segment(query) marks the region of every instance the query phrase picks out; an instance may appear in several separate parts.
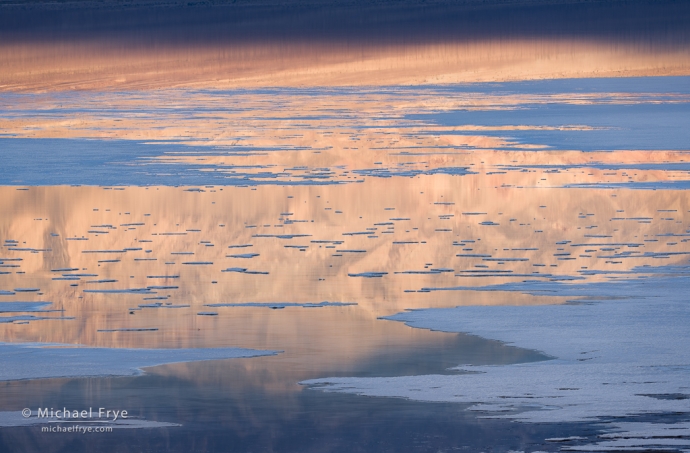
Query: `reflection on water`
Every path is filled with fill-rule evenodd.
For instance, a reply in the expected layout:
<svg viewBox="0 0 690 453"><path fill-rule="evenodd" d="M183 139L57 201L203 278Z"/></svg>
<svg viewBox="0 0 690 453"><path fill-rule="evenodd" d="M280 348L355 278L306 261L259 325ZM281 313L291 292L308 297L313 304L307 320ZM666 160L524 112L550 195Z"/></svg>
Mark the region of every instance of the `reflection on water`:
<svg viewBox="0 0 690 453"><path fill-rule="evenodd" d="M474 418L459 407L326 394L298 386L299 381L327 376L387 376L444 374L458 364L504 364L548 359L541 354L470 336L421 330L378 318L410 309L464 305L566 303L570 298L552 292L537 296L499 291L472 291L475 287L525 281L590 283L618 279L687 271L690 199L684 189L688 182L686 110L688 93L686 78L592 82L578 90L578 82L366 90L167 91L154 93L7 95L1 97L4 162L0 195L0 341L76 344L112 348L179 348L234 347L283 351L276 356L152 367L144 377L15 381L0 383L0 411L20 411L23 407L120 405L149 420L183 424L145 436L134 432L81 441L75 448L113 450L135 446L151 451L249 450L259 448L278 451L434 451L454 444L478 451L489 445L523 449L563 432L591 435L586 427L521 426ZM37 434L36 428L0 428L0 445L9 450L30 444L56 452L74 447ZM640 137L646 146L633 147Z"/></svg>
<svg viewBox="0 0 690 453"><path fill-rule="evenodd" d="M494 187L480 175L456 176L435 175L417 178L374 178L352 185L240 188L206 188L202 191L165 187L111 189L94 187L1 188L1 211L7 213L0 228L4 238L2 288L5 301L50 301L66 316L78 316L47 329L44 322L0 326L6 338L110 346L191 347L232 345L260 349L283 349L296 340L292 332L307 332L330 319L348 320L354 330L365 332L377 317L410 308L470 304L506 303L505 298L475 293L461 296L454 292L428 293L425 288L472 286L532 279L547 281L577 279L596 280L616 278L606 272L686 262L688 200L683 191L623 191ZM321 301L358 303L354 306L290 307L278 311L257 307L208 306L222 303L279 302L317 303ZM336 350L358 351L357 339L331 346ZM159 328L157 332L98 332L118 328ZM200 317L197 312L218 312L218 317ZM540 303L537 297L511 303ZM376 329L398 329L385 323Z"/></svg>
<svg viewBox="0 0 690 453"><path fill-rule="evenodd" d="M188 380L157 374L142 377L135 383L128 378L53 382L51 388L41 387L41 397L30 398L32 404L53 405L87 405L127 406L149 419L177 419L184 423L181 428L142 430L126 430L95 435L91 438L41 434L37 428L17 428L0 430L0 448L12 451L30 445L43 451L116 451L136 449L149 452L258 451L311 452L331 451L344 453L354 451L436 452L450 446L469 451L482 451L489 447L501 452L540 444L541 451L557 451L558 445L542 443L543 439L556 436L566 430L585 437L596 433L589 427L573 425L541 425L527 426L495 420L478 419L463 409L462 405L436 403L422 404L401 400L381 398L370 399L347 395L327 395L315 390L289 394L267 394L246 388L244 376L234 366L221 370L226 381L202 386L190 386ZM35 392L37 387L16 383L2 389L3 394ZM219 372L202 366L199 371L204 374ZM253 375L252 379L261 380L262 375Z"/></svg>
<svg viewBox="0 0 690 453"><path fill-rule="evenodd" d="M7 170L0 175L0 184L56 185L77 184L100 185L321 185L360 182L367 178L411 177L425 175L483 175L462 178L488 181L490 186L548 187L598 183L638 187L647 184L687 184L686 146L690 138L690 86L688 77L573 80L413 88L387 87L372 89L328 88L211 91L165 90L142 93L80 93L27 95L7 94L0 96L0 126L5 134L0 140Z"/></svg>
<svg viewBox="0 0 690 453"><path fill-rule="evenodd" d="M298 451L343 439L343 450L368 442L359 435L376 435L385 446L401 441L392 432L399 428L422 438L437 429L444 433L437 442L475 446L504 442L512 448L539 436L551 437L564 427L517 428L477 421L451 405L427 406L343 396L334 397L298 387L301 380L326 376L390 376L446 373L448 368L461 363L501 364L544 359L542 355L473 337L416 329L376 318L411 308L468 304L526 304L564 302L567 298L470 291L471 287L494 283L580 279L586 282L620 278L632 270L644 276L645 267L686 263L688 195L681 191L612 191L604 189L523 189L491 186L484 176L433 175L416 178L370 178L363 183L338 186L205 187L203 192L171 187L134 188L62 187L1 188L3 222L2 301L50 301L63 312L45 314L75 318L0 324L2 340L73 343L111 347L242 347L285 351L276 357L160 366L140 380L82 380L2 384L3 410L17 410L28 405L97 405L124 401L146 419L184 424L184 428L159 431L151 439L171 438L182 448L200 440L256 447L258 433L276 429L277 451ZM306 302L352 302L358 305L310 307L208 306L212 304ZM6 446L21 442L38 428L6 429ZM117 445L143 442L141 435L127 434L111 438ZM485 431L517 432L521 440L480 435ZM371 424L361 425L362 411L381 411ZM285 446L288 428L294 429L296 447ZM430 291L424 288L452 288L469 287L461 291ZM460 426L474 435L449 435ZM263 273L223 272L234 267ZM110 332L120 328L157 330ZM218 316L198 316L199 312L215 312ZM438 425L439 413L447 420Z"/></svg>

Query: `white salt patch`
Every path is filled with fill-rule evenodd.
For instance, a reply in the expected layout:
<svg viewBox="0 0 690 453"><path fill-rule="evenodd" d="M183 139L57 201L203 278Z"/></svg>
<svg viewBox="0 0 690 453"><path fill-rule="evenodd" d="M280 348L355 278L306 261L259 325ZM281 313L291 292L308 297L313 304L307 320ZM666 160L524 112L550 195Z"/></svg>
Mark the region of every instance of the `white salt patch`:
<svg viewBox="0 0 690 453"><path fill-rule="evenodd" d="M42 311L46 307L52 304L52 302L0 302L0 313L21 312L27 312Z"/></svg>
<svg viewBox="0 0 690 453"><path fill-rule="evenodd" d="M293 307L316 308L330 306L337 306L335 307L357 305L356 303L342 302L334 302L322 301L324 302L312 303L301 303L285 302L263 303L256 303L252 302L246 303L224 303L208 304L205 306L214 307L254 307L279 308Z"/></svg>
<svg viewBox="0 0 690 453"><path fill-rule="evenodd" d="M632 451L636 450L647 451L657 448L664 449L690 446L690 423L663 424L659 423L641 423L621 422L607 426L612 430L620 431L599 436L603 441L590 445L562 447L562 450L569 451Z"/></svg>
<svg viewBox="0 0 690 453"><path fill-rule="evenodd" d="M142 368L174 363L274 355L276 351L265 351L237 348L168 349L137 349L74 347L70 345L60 345L40 343L26 343L20 344L0 343L0 361L3 365L0 369L0 381L65 377L108 376L129 376L142 374Z"/></svg>
<svg viewBox="0 0 690 453"><path fill-rule="evenodd" d="M607 425L610 431L618 431L598 437L603 440L592 445L578 445L563 447L562 450L569 451L641 451L647 451L655 449L666 449L674 447L687 447L690 443L690 422L669 424L665 423L645 423L621 422Z"/></svg>
<svg viewBox="0 0 690 453"><path fill-rule="evenodd" d="M17 315L15 316L0 316L0 323L7 323L26 324L30 321L47 320L71 320L75 317L48 317L29 315ZM35 311L40 311L39 309Z"/></svg>
<svg viewBox="0 0 690 453"><path fill-rule="evenodd" d="M526 422L565 422L598 421L602 417L623 417L637 414L690 413L690 399L661 399L643 395L690 394L690 305L686 297L690 289L690 282L677 278L585 285L551 284L554 290L560 286L568 292L590 296L614 294L631 298L620 300L603 300L596 303L541 306L477 306L419 310L397 314L386 319L406 322L408 326L451 332L464 332L542 352L556 359L540 362L502 366L459 366L466 373L458 375L433 375L378 378L330 378L305 381L301 384L317 385L320 390L375 396L400 397L423 401L446 401L464 403L492 418L508 418ZM626 437L633 437L649 427L640 423L625 424ZM690 438L656 440L663 445L690 445ZM658 445L645 443L640 440L639 445ZM618 438L614 446L624 441Z"/></svg>
<svg viewBox="0 0 690 453"><path fill-rule="evenodd" d="M116 328L114 329L100 329L96 331L98 332L139 332L158 331L158 328Z"/></svg>
<svg viewBox="0 0 690 453"><path fill-rule="evenodd" d="M559 438L550 438L544 439L548 442L567 442L577 440L585 440L586 438L578 436L569 436L571 437Z"/></svg>

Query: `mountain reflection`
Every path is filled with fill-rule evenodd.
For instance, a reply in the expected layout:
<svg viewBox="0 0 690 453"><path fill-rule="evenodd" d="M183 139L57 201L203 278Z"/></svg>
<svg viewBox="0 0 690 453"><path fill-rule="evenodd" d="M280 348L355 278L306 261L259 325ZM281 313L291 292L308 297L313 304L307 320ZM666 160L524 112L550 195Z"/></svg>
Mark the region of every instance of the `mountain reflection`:
<svg viewBox="0 0 690 453"><path fill-rule="evenodd" d="M3 259L2 289L15 294L3 296L4 301L46 300L75 320L33 321L28 324L0 324L4 339L126 347L194 347L229 345L265 349L292 349L288 346L330 334L321 326L337 326L365 333L374 322L378 329L403 330L413 344L426 334L374 319L409 308L469 304L545 304L553 299L492 292L428 291L424 288L469 287L531 279L543 280L584 279L588 281L625 277L625 273L646 266L677 265L685 262L685 225L688 200L683 191L612 191L604 189L537 189L496 186L492 179L476 175L461 176L436 175L416 178L375 178L353 185L238 188L207 188L197 191L171 187L128 188L64 187L1 188ZM310 303L323 301L352 302L357 306L311 308L207 307L217 303L280 302ZM345 342L333 343L332 349L356 355L364 336L358 335ZM107 328L159 328L152 332L98 332ZM197 316L200 311L218 312L218 317Z"/></svg>

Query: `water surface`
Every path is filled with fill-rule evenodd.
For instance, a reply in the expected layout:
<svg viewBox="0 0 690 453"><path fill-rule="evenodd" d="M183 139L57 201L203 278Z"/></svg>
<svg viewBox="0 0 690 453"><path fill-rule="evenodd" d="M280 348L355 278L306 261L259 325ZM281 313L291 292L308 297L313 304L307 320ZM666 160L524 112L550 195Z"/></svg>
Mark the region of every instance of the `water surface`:
<svg viewBox="0 0 690 453"><path fill-rule="evenodd" d="M82 371L69 378L13 380L0 383L0 410L18 418L24 407L123 407L142 419L182 425L143 429L122 429L89 437L40 433L40 425L0 427L2 448L54 451L116 451L136 447L146 451L319 451L558 450L562 445L545 439L572 436L594 439L602 426L580 423L521 424L489 419L463 405L325 393L298 383L310 379L345 377L455 376L457 365L505 365L554 359L543 353L469 335L414 328L383 318L407 310L476 305L529 305L595 303L600 284L624 279L687 278L689 223L687 129L688 79L668 78L572 80L454 86L232 90L164 90L159 92L7 94L0 95L3 170L0 180L0 341L107 348L240 348L280 352L273 356L162 365L133 377L97 377ZM657 413L657 421L674 422L679 418ZM594 288L586 299L572 288Z"/></svg>

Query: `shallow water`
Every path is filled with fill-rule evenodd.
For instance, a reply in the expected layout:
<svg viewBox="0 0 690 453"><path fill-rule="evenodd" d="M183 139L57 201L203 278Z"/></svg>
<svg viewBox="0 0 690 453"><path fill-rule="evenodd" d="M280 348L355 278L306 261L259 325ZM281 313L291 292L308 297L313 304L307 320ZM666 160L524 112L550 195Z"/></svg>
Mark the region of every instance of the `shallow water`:
<svg viewBox="0 0 690 453"><path fill-rule="evenodd" d="M87 366L51 379L9 378L0 372L0 410L11 421L0 428L0 444L5 450L112 451L135 448L147 451L335 451L558 450L548 437L595 436L601 427L585 423L523 424L480 418L463 404L421 402L321 392L299 382L328 377L386 377L457 374L457 365L506 365L552 359L543 353L469 335L431 331L380 318L407 310L476 305L538 305L596 301L596 290L585 298L573 288L633 278L687 278L690 203L687 152L689 78L665 79L597 80L368 89L299 89L0 95L4 168L0 180L0 342L97 347L107 357L108 348L198 349L235 348L280 352L274 356L177 363L173 357L137 376L115 377ZM40 433L40 426L13 426L24 407L119 408L144 419L182 426L117 430L92 436ZM46 370L62 355L12 349L27 360L46 359Z"/></svg>

